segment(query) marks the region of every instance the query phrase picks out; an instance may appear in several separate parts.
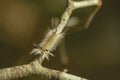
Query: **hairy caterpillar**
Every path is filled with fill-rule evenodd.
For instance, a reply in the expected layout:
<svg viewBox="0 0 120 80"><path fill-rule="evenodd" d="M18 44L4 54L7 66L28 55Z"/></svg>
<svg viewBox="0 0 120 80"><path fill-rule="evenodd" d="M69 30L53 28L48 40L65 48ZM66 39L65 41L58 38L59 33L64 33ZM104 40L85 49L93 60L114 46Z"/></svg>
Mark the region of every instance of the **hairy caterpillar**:
<svg viewBox="0 0 120 80"><path fill-rule="evenodd" d="M46 35L42 41L38 46L38 47L33 49L31 53L32 55L33 53L37 55L38 54L42 56L44 57L42 58L46 58L49 59L49 55L54 56L51 52L52 51L55 49L56 49L56 47L59 43L61 40L62 39L64 38L64 35L61 31L60 34L56 28L55 29L51 29L53 30L49 29Z"/></svg>

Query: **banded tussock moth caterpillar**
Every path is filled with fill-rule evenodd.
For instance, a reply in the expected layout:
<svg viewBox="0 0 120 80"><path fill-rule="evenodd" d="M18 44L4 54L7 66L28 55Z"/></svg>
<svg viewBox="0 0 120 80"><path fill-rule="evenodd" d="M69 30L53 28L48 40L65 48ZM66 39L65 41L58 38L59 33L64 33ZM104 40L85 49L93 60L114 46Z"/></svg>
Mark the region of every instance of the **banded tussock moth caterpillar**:
<svg viewBox="0 0 120 80"><path fill-rule="evenodd" d="M37 55L38 54L41 56L43 56L43 58L47 58L49 61L49 55L54 56L51 52L52 51L57 48L55 47L60 43L61 39L65 38L64 37L64 35L61 31L60 34L56 28L51 30L49 29L48 31L41 43L36 47L38 48L34 48L31 53L32 55L33 53Z"/></svg>

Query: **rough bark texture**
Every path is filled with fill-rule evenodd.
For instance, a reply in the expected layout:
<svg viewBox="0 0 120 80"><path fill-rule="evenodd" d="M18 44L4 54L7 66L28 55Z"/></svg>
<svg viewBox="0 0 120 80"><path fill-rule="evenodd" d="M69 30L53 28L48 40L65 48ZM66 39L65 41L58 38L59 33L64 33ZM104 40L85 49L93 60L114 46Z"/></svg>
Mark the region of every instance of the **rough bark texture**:
<svg viewBox="0 0 120 80"><path fill-rule="evenodd" d="M44 67L36 60L30 63L25 65L12 67L10 68L1 69L0 72L0 80L5 80L16 79L28 76L29 75L38 75L45 76L49 78L52 78L53 77L60 80L87 80L85 79L80 77L65 73L66 72L61 72L57 70L54 70L47 68Z"/></svg>

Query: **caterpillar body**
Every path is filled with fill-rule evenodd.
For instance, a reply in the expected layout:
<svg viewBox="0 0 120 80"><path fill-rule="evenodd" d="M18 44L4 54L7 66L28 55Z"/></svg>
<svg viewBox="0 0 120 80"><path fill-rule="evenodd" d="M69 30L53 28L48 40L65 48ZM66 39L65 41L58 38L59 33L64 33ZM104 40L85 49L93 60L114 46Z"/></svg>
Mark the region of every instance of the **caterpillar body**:
<svg viewBox="0 0 120 80"><path fill-rule="evenodd" d="M39 47L33 49L31 53L31 54L35 53L34 54L38 55L38 54L44 58L45 58L49 59L49 55L54 56L51 52L51 51L55 50L57 45L60 43L61 39L65 38L64 37L64 33L60 32L57 32L59 31L55 28L56 29L51 29L53 30L49 29L48 31L41 43L37 46Z"/></svg>

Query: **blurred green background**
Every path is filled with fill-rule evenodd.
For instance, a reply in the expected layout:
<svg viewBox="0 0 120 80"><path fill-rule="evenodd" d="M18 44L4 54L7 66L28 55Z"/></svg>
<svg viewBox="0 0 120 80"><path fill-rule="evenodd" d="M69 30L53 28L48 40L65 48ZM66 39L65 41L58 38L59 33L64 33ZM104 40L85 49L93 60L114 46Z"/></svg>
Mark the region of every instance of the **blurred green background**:
<svg viewBox="0 0 120 80"><path fill-rule="evenodd" d="M119 0L103 0L103 5L92 21L88 29L80 31L77 31L73 33L66 35L65 41L66 43L66 49L69 59L69 63L65 65L63 65L60 61L59 52L58 50L54 51L55 57L50 57L50 61L45 61L43 65L50 68L55 69L64 70L62 69L67 68L69 73L80 76L84 77L90 80L120 80L120 19ZM0 0L0 68L11 67L11 66L20 65L30 62L34 57L30 55L29 54L29 53L33 47L33 43L39 43L42 39L44 35L48 28L49 27L51 27L51 18L54 17L60 17L64 10L66 5L66 0ZM74 12L72 16L78 16L81 20L85 15L89 14L89 12L90 8L82 8L84 9L79 9ZM25 79L21 79L21 80L25 80L26 78Z"/></svg>

